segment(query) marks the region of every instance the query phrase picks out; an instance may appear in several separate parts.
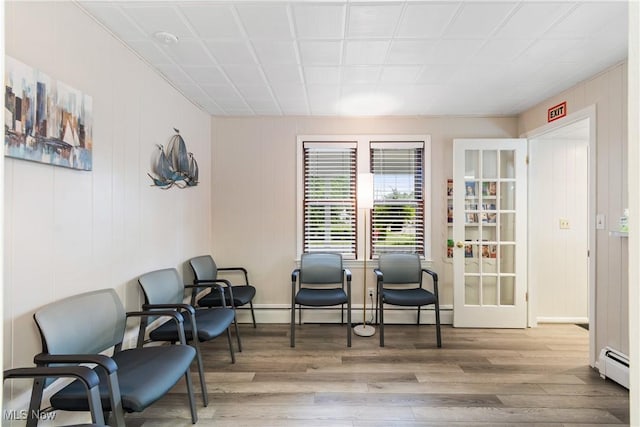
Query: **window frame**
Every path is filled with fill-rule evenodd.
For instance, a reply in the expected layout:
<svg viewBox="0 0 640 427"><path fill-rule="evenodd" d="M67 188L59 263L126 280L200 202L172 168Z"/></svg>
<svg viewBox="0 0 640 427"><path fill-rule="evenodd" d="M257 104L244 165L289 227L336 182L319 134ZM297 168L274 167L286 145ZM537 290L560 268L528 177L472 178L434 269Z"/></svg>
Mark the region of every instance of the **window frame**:
<svg viewBox="0 0 640 427"><path fill-rule="evenodd" d="M298 135L296 145L297 154L296 169L296 183L297 187L296 208L296 259L300 259L304 249L304 143L356 143L356 175L370 172L370 151L371 143L388 143L391 148L396 145L400 148L403 144L419 142L423 143L423 172L424 180L423 184L424 210L424 254L422 259L431 261L432 253L431 222L433 207L431 177L433 169L431 158L431 136L427 134L394 134L390 135L380 134L334 135L310 134L308 135ZM368 262L372 259L371 248L371 217L367 220L365 225L359 209L356 216L356 258L352 260L344 260L347 264L363 262L366 253ZM364 232L365 241L361 238Z"/></svg>

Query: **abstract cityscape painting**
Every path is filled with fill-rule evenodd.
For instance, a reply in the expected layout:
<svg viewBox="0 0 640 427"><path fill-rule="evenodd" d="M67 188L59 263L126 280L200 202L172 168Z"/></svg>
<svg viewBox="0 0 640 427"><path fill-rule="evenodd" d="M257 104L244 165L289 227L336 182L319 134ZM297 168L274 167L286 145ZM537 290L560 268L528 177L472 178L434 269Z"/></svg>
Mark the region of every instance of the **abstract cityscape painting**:
<svg viewBox="0 0 640 427"><path fill-rule="evenodd" d="M7 55L5 62L5 156L82 170L92 170L92 97L43 73Z"/></svg>

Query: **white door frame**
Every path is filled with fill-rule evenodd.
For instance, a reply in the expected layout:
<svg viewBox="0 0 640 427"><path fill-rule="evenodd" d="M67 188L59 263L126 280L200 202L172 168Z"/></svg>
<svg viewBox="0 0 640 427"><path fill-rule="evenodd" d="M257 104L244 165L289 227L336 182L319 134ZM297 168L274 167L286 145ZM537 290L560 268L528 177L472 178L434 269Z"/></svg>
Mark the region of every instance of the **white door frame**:
<svg viewBox="0 0 640 427"><path fill-rule="evenodd" d="M596 294L595 284L596 270L596 230L595 226L596 222L596 147L596 106L592 105L569 115L563 118L527 132L520 136L530 140L582 120L589 119L588 163L588 246L589 253L588 262L588 288L589 344L589 358L591 367L595 366L596 360L595 340L596 332L595 312ZM532 280L528 280L529 311L528 318L528 327L537 327L537 319L536 304L537 299L536 290Z"/></svg>

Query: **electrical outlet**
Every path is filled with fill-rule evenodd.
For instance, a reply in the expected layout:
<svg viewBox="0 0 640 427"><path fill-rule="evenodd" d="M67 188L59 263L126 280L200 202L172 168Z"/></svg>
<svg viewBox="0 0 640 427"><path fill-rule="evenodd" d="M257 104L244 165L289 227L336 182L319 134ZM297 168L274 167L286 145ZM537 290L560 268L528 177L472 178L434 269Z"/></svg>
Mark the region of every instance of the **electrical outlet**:
<svg viewBox="0 0 640 427"><path fill-rule="evenodd" d="M564 218L560 218L559 223L559 228L562 229L570 229L570 224L568 219Z"/></svg>
<svg viewBox="0 0 640 427"><path fill-rule="evenodd" d="M374 293L374 288L368 288L367 291L369 297L373 297Z"/></svg>

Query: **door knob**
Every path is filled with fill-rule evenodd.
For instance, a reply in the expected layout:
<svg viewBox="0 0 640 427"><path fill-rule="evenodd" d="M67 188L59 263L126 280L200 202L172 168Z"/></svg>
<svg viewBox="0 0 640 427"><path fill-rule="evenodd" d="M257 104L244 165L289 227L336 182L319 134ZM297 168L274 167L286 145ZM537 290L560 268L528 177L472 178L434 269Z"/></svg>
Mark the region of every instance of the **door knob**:
<svg viewBox="0 0 640 427"><path fill-rule="evenodd" d="M458 248L462 248L464 247L464 243L460 241L459 240L456 244L456 245Z"/></svg>

